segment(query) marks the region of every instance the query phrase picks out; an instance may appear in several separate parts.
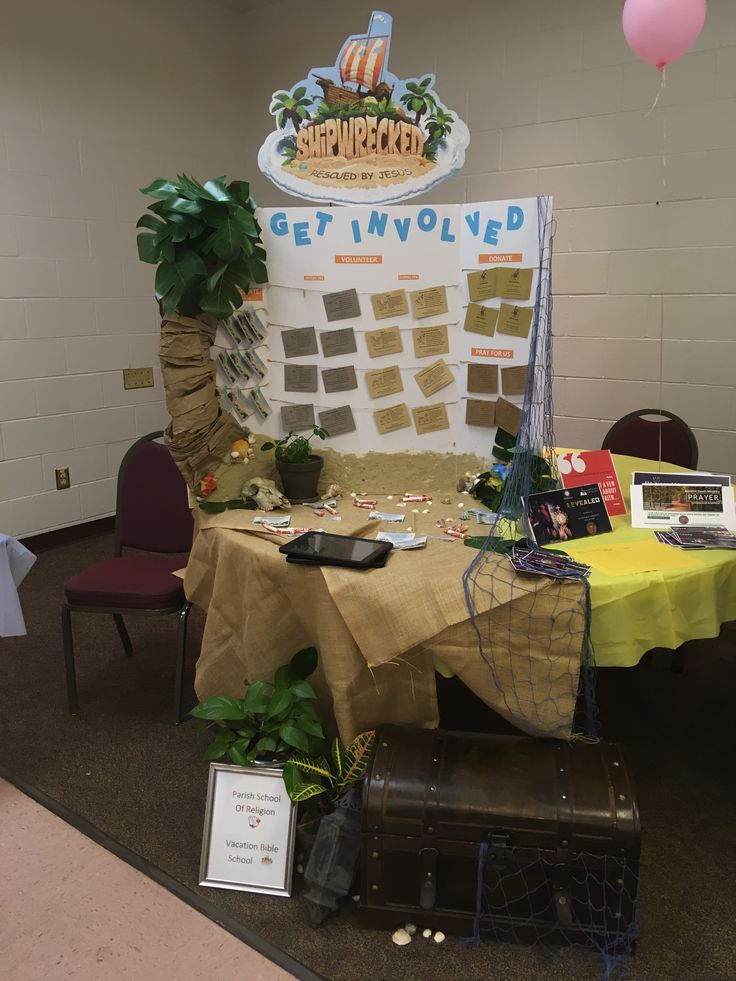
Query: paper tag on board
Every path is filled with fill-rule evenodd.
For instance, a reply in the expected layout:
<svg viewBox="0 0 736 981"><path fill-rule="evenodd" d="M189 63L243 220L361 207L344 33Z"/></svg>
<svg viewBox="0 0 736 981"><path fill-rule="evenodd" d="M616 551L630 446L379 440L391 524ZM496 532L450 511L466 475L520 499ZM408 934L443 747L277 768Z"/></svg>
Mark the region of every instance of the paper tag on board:
<svg viewBox="0 0 736 981"><path fill-rule="evenodd" d="M369 393L372 398L378 398L383 397L403 391L403 385L400 370L398 366L391 366L389 367L366 372L366 380Z"/></svg>
<svg viewBox="0 0 736 981"><path fill-rule="evenodd" d="M498 317L497 329L499 333L525 338L528 337L533 317L533 307L522 307L506 304L501 304Z"/></svg>
<svg viewBox="0 0 736 981"><path fill-rule="evenodd" d="M280 412L282 429L286 432L307 430L313 428L315 424L315 420L314 405L309 404L303 405L288 405L282 406Z"/></svg>
<svg viewBox="0 0 736 981"><path fill-rule="evenodd" d="M438 286L412 292L411 297L413 316L418 319L442 315L448 312L447 294L445 286Z"/></svg>
<svg viewBox="0 0 736 981"><path fill-rule="evenodd" d="M469 363L467 367L467 392L483 394L496 394L498 390L498 366L472 363Z"/></svg>
<svg viewBox="0 0 736 981"><path fill-rule="evenodd" d="M454 377L446 364L444 360L440 359L414 375L416 381L426 398L431 396L454 381Z"/></svg>
<svg viewBox="0 0 736 981"><path fill-rule="evenodd" d="M411 409L414 421L415 429L418 435L449 429L449 422L446 405L443 403L435 404Z"/></svg>
<svg viewBox="0 0 736 981"><path fill-rule="evenodd" d="M284 390L288 392L297 392L310 393L318 391L318 369L316 365L284 364Z"/></svg>
<svg viewBox="0 0 736 981"><path fill-rule="evenodd" d="M403 289L399 290L371 295L371 301L375 319L380 320L392 317L398 317L409 313L406 293Z"/></svg>
<svg viewBox="0 0 736 981"><path fill-rule="evenodd" d="M322 379L324 390L328 394L356 389L358 384L354 366L350 365L331 369L326 369L322 370Z"/></svg>
<svg viewBox="0 0 736 981"><path fill-rule="evenodd" d="M502 398L498 398L496 405L496 425L508 433L513 436L517 436L520 428L522 416L522 410L516 405Z"/></svg>
<svg viewBox="0 0 736 981"><path fill-rule="evenodd" d="M351 319L360 316L360 307L357 292L355 288L323 295L323 302L327 321L332 322L347 319Z"/></svg>
<svg viewBox="0 0 736 981"><path fill-rule="evenodd" d="M501 378L502 390L504 395L525 395L528 372L528 365L519 365L521 366L505 367L501 367Z"/></svg>
<svg viewBox="0 0 736 981"><path fill-rule="evenodd" d="M509 268L510 269L500 268L497 271L497 295L505 298L517 300L526 300L530 298L533 275L533 269Z"/></svg>
<svg viewBox="0 0 736 981"><path fill-rule="evenodd" d="M482 306L472 302L468 304L463 327L465 331L491 337L494 335L499 314L498 310L494 308Z"/></svg>
<svg viewBox="0 0 736 981"><path fill-rule="evenodd" d="M285 358L303 357L318 354L318 351L315 328L311 327L290 329L281 331L281 335L284 351Z"/></svg>
<svg viewBox="0 0 736 981"><path fill-rule="evenodd" d="M478 426L490 428L495 427L495 413L496 405L495 401L488 401L469 398L466 403L466 410L465 421L466 425Z"/></svg>
<svg viewBox="0 0 736 981"><path fill-rule="evenodd" d="M333 357L341 355L356 353L357 348L354 330L350 327L331 331L325 331L320 333L320 341L324 357Z"/></svg>
<svg viewBox="0 0 736 981"><path fill-rule="evenodd" d="M320 427L326 430L330 437L334 437L354 432L356 428L351 408L349 405L323 411L318 413Z"/></svg>
<svg viewBox="0 0 736 981"><path fill-rule="evenodd" d="M403 348L400 331L398 326L393 326L365 332L365 336L369 357L374 358L401 353Z"/></svg>
<svg viewBox="0 0 736 981"><path fill-rule="evenodd" d="M446 325L423 327L412 328L412 332L414 348L414 353L417 358L449 354L448 330Z"/></svg>
<svg viewBox="0 0 736 981"><path fill-rule="evenodd" d="M394 406L384 408L374 412L374 417L379 434L385 434L410 426L411 422L406 404L402 403Z"/></svg>

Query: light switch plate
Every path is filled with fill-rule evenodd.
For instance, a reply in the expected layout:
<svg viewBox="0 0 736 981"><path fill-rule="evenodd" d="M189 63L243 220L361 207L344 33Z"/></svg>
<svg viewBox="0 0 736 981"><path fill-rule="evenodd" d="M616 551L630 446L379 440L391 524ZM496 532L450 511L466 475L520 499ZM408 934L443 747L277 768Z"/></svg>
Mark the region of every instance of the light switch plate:
<svg viewBox="0 0 736 981"><path fill-rule="evenodd" d="M129 368L123 369L123 376L124 388L127 390L145 388L154 386L153 367L145 367L143 368Z"/></svg>

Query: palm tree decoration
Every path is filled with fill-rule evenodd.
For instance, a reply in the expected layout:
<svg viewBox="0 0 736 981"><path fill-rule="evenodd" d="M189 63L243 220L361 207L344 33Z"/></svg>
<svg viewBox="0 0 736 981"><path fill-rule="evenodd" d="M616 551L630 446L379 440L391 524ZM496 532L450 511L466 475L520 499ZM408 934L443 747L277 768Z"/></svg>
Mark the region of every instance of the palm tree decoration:
<svg viewBox="0 0 736 981"><path fill-rule="evenodd" d="M435 105L432 114L427 120L426 127L429 137L433 141L440 141L450 134L455 118L450 112L445 111L442 107Z"/></svg>
<svg viewBox="0 0 736 981"><path fill-rule="evenodd" d="M305 86L298 86L290 94L285 91L281 91L274 94L274 100L270 108L270 112L277 117L277 125L283 130L286 126L287 122L291 122L295 131L299 130L303 122L310 120L310 114L307 108L312 100L305 97L307 90Z"/></svg>
<svg viewBox="0 0 736 981"><path fill-rule="evenodd" d="M407 92L401 97L400 101L407 109L415 114L414 124L418 126L421 117L429 111L437 108L436 101L430 90L432 82L432 76L427 76L419 82L406 82Z"/></svg>

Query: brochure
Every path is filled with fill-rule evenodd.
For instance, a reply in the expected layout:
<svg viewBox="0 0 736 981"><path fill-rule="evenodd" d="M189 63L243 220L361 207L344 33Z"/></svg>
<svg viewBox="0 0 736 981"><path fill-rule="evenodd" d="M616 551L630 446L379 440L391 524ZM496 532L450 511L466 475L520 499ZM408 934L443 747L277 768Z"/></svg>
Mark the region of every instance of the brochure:
<svg viewBox="0 0 736 981"><path fill-rule="evenodd" d="M677 478L677 482L668 483L662 482L633 484L631 488L631 506L632 528L661 528L669 532L670 526L707 525L720 525L730 528L736 527L736 515L732 488L728 477L719 477L719 481L697 482L682 477L693 478L692 474L671 476Z"/></svg>
<svg viewBox="0 0 736 981"><path fill-rule="evenodd" d="M580 539L611 531L612 529L605 502L598 484L594 483L574 488L550 491L530 495L525 505L533 534L537 543L541 545Z"/></svg>

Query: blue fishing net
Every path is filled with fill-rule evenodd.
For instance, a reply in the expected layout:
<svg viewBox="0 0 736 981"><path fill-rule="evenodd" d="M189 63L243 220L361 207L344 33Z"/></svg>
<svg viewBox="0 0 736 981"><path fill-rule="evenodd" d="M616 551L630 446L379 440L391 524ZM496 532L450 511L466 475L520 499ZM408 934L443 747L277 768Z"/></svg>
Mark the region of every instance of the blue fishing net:
<svg viewBox="0 0 736 981"><path fill-rule="evenodd" d="M552 391L552 302L551 287L553 222L549 198L538 198L540 263L530 341L530 359L520 426L515 438L493 448L498 461L509 467L494 522L463 576L468 607L482 658L513 722L533 735L595 740L600 732L595 692L595 661L590 636L591 608L589 583L584 574L572 579L545 578L516 570L505 553L512 541L525 539L525 547L538 551L523 502L531 494L554 486L559 479L556 463ZM553 884L561 869L540 854L502 867L488 854L489 845L481 845L478 861L477 902L473 936L465 942L474 943L483 935L502 942L533 943L562 938L597 951L603 958L603 977L608 981L627 976L629 959L636 933L637 878L624 859L581 854L567 867L571 897L569 913L576 928L567 936L561 926Z"/></svg>

